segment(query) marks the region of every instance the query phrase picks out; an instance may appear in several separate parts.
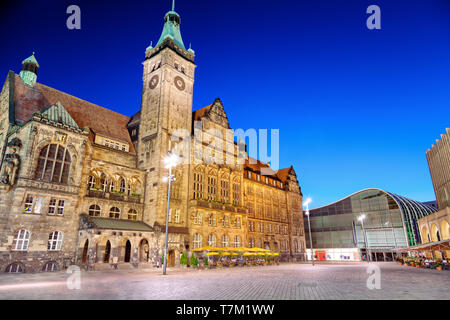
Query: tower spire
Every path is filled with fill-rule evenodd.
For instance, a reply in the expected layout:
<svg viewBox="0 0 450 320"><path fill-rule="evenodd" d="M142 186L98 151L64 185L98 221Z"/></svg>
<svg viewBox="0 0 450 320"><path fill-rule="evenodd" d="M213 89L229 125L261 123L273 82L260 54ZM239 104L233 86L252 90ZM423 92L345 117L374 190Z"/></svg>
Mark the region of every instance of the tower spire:
<svg viewBox="0 0 450 320"><path fill-rule="evenodd" d="M175 11L175 0L172 0L172 11Z"/></svg>

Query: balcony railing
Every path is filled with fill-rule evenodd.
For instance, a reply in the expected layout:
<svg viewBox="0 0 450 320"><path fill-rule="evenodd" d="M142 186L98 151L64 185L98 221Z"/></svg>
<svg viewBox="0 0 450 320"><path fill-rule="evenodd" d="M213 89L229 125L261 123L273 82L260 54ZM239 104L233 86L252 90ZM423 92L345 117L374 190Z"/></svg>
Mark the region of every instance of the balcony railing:
<svg viewBox="0 0 450 320"><path fill-rule="evenodd" d="M90 189L89 188L87 196L90 197L100 198L104 199L108 199L114 201L126 201L136 203L138 204L142 202L141 201L142 197L139 195L126 195L122 193L108 192L102 190Z"/></svg>

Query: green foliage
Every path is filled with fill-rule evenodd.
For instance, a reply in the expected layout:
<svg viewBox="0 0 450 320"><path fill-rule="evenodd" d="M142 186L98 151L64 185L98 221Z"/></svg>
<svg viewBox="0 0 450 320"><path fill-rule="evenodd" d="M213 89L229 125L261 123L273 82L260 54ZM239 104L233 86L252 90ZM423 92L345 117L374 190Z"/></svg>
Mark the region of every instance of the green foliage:
<svg viewBox="0 0 450 320"><path fill-rule="evenodd" d="M208 257L206 257L205 256L204 261L203 263L205 267L208 267L209 265Z"/></svg>
<svg viewBox="0 0 450 320"><path fill-rule="evenodd" d="M191 266L196 267L198 266L198 260L194 255L194 254L191 255L190 264Z"/></svg>
<svg viewBox="0 0 450 320"><path fill-rule="evenodd" d="M187 265L188 261L188 259L186 253L183 252L180 259L180 265Z"/></svg>
<svg viewBox="0 0 450 320"><path fill-rule="evenodd" d="M162 254L161 259L161 265L165 264L164 263L164 254Z"/></svg>

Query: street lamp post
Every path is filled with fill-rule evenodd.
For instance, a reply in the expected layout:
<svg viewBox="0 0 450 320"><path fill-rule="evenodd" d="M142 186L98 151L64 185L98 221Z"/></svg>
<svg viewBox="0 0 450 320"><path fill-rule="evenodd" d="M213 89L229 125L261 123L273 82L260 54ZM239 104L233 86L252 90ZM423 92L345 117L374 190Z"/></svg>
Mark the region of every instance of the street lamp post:
<svg viewBox="0 0 450 320"><path fill-rule="evenodd" d="M175 154L169 152L168 156L163 160L166 168L169 169L168 175L164 177L165 181L167 178L168 184L167 207L166 215L165 238L163 266L163 275L166 275L167 261L168 236L169 215L170 205L170 199L171 183L175 181L176 179L172 172L172 168L176 166L179 161L179 157Z"/></svg>
<svg viewBox="0 0 450 320"><path fill-rule="evenodd" d="M314 258L313 247L311 230L310 223L309 203L312 201L311 198L307 198L303 205L306 206L306 210L305 214L306 214L308 218L308 223L309 233L311 252L312 262L312 266L314 266Z"/></svg>
<svg viewBox="0 0 450 320"><path fill-rule="evenodd" d="M364 226L364 222L363 222L367 215L363 214L359 216L358 219L361 223L362 227L364 241L366 253L367 256L369 261L371 261L371 257L369 253L368 245L365 231Z"/></svg>

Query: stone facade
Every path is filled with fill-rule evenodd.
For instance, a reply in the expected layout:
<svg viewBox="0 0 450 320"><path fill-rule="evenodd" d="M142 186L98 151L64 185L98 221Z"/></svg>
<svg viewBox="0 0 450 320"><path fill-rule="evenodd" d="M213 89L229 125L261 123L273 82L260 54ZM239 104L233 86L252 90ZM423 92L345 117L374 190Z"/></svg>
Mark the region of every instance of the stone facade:
<svg viewBox="0 0 450 320"><path fill-rule="evenodd" d="M59 270L71 264L104 265L112 262L155 265L161 261L164 246L168 185L162 179L169 174L162 161L169 151L178 153L185 161L173 170L175 178L170 194L168 245L168 261L170 266L178 265L180 254L204 245L244 247L260 245L282 253L283 259L302 259L304 252L304 238L300 189L294 169L286 168L268 175L262 175L258 168L267 165L260 163L255 167L248 160L244 163L237 160L248 157L226 133L230 128L223 104L218 98L210 106L191 112L195 66L193 49L186 50L169 36L146 50L143 75L142 105L140 111L131 118L82 100L34 81L30 81L10 71L0 94L0 270L10 272L30 272ZM224 147L225 163L205 161L199 154L209 154L211 160L219 156L205 141L213 140L217 131L223 138L218 140ZM38 64L33 55L27 60L26 71L37 76ZM257 215L251 207L270 208L266 214ZM252 229L253 223L264 223L265 227L258 233ZM180 23L168 13L165 24ZM270 182L255 181L257 175ZM195 126L199 121L202 128L196 132Z"/></svg>
<svg viewBox="0 0 450 320"><path fill-rule="evenodd" d="M450 207L450 128L446 128L446 133L441 135L441 139L437 139L435 144L431 148L426 151L426 154L433 185L439 210L445 209L446 207Z"/></svg>

